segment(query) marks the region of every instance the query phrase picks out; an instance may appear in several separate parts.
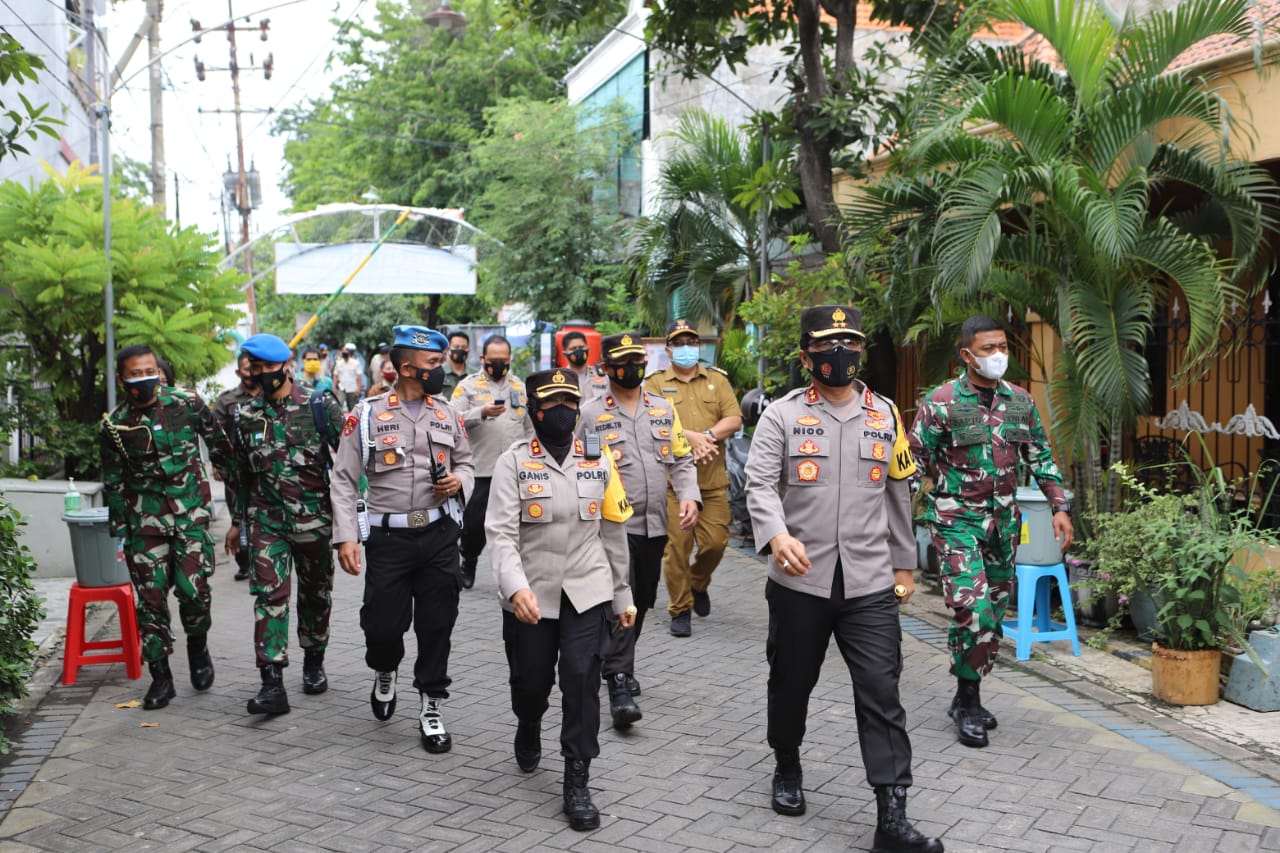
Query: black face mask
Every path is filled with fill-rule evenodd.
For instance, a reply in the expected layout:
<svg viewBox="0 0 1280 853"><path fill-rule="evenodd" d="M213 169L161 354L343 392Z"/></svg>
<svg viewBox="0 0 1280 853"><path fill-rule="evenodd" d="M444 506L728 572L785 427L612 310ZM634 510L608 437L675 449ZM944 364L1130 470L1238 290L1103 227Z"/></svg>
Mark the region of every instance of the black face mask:
<svg viewBox="0 0 1280 853"><path fill-rule="evenodd" d="M155 397L160 381L159 375L139 378L124 380L125 389L131 401L140 404L148 403Z"/></svg>
<svg viewBox="0 0 1280 853"><path fill-rule="evenodd" d="M288 380L288 375L285 368L282 367L275 370L261 372L255 378L263 389L265 393L269 395L277 391L285 385Z"/></svg>
<svg viewBox="0 0 1280 853"><path fill-rule="evenodd" d="M851 384L856 377L860 363L862 353L840 347L828 352L807 352L813 364L810 373L813 378L822 384L833 387L842 387Z"/></svg>
<svg viewBox="0 0 1280 853"><path fill-rule="evenodd" d="M352 357L350 352L343 352L342 356L344 360L348 360Z"/></svg>
<svg viewBox="0 0 1280 853"><path fill-rule="evenodd" d="M484 368L485 372L495 381L499 381L507 374L509 367L509 363L504 361L490 361Z"/></svg>
<svg viewBox="0 0 1280 853"><path fill-rule="evenodd" d="M607 369L607 374L611 380L626 389L633 389L639 387L645 377L645 364L628 363L627 364L611 366Z"/></svg>
<svg viewBox="0 0 1280 853"><path fill-rule="evenodd" d="M469 351L461 349L455 348L449 351L449 356L452 363L461 365L466 363Z"/></svg>
<svg viewBox="0 0 1280 853"><path fill-rule="evenodd" d="M534 429L540 439L548 445L565 446L571 441L578 422L579 410L561 403L548 409L538 409L533 416Z"/></svg>
<svg viewBox="0 0 1280 853"><path fill-rule="evenodd" d="M417 377L423 386L424 393L430 396L434 396L440 394L443 390L445 374L443 366L439 365L430 369L416 368L417 373Z"/></svg>
<svg viewBox="0 0 1280 853"><path fill-rule="evenodd" d="M566 352L566 358L570 364L576 367L581 367L586 364L589 353L587 350L574 351Z"/></svg>

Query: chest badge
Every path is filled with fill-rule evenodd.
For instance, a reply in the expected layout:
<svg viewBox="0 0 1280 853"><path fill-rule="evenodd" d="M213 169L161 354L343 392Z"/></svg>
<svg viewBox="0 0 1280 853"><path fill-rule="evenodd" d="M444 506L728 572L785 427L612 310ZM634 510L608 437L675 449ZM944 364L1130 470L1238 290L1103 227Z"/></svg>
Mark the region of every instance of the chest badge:
<svg viewBox="0 0 1280 853"><path fill-rule="evenodd" d="M544 487L540 484L536 483L530 483L527 488L528 494L540 494L544 491Z"/></svg>
<svg viewBox="0 0 1280 853"><path fill-rule="evenodd" d="M437 461L442 464L446 462L446 455L445 451L438 451L436 455Z"/></svg>
<svg viewBox="0 0 1280 853"><path fill-rule="evenodd" d="M797 451L802 454L809 455L815 454L820 452L820 447L811 439L806 439L803 443L798 446Z"/></svg>
<svg viewBox="0 0 1280 853"><path fill-rule="evenodd" d="M395 451L387 451L383 458L384 464L391 465L395 464L399 457Z"/></svg>
<svg viewBox="0 0 1280 853"><path fill-rule="evenodd" d="M444 411L439 409L435 409L434 412L436 418L441 421L444 421L448 419L447 415Z"/></svg>
<svg viewBox="0 0 1280 853"><path fill-rule="evenodd" d="M530 517L536 519L541 517L544 511L542 505L538 503L531 503L527 510Z"/></svg>
<svg viewBox="0 0 1280 853"><path fill-rule="evenodd" d="M658 431L659 436L663 438L670 438L671 434L670 430L666 428L660 428Z"/></svg>
<svg viewBox="0 0 1280 853"><path fill-rule="evenodd" d="M598 460L581 460L578 464L578 468L594 468L599 467L600 464Z"/></svg>
<svg viewBox="0 0 1280 853"><path fill-rule="evenodd" d="M522 466L530 470L543 470L546 466L542 463L534 461L523 461Z"/></svg>
<svg viewBox="0 0 1280 853"><path fill-rule="evenodd" d="M388 411L384 411L376 415L376 419L380 421L387 421L392 420L395 416L394 412Z"/></svg>
<svg viewBox="0 0 1280 853"><path fill-rule="evenodd" d="M660 449L660 454L665 457L670 455L671 449L668 444L663 444Z"/></svg>
<svg viewBox="0 0 1280 853"><path fill-rule="evenodd" d="M607 413L603 413L598 415L596 419L597 423L604 423L614 420L613 416Z"/></svg>
<svg viewBox="0 0 1280 853"><path fill-rule="evenodd" d="M795 423L805 426L814 426L822 423L821 419L810 415L805 415L796 419Z"/></svg>
<svg viewBox="0 0 1280 853"><path fill-rule="evenodd" d="M385 445L395 445L398 441L398 435L389 435L382 437L381 442Z"/></svg>
<svg viewBox="0 0 1280 853"><path fill-rule="evenodd" d="M797 476L800 481L805 482L815 482L818 478L820 469L817 463L812 460L805 460L797 465Z"/></svg>
<svg viewBox="0 0 1280 853"><path fill-rule="evenodd" d="M866 426L873 429L882 430L888 428L888 421L885 413L873 410L866 411L865 418Z"/></svg>
<svg viewBox="0 0 1280 853"><path fill-rule="evenodd" d="M618 440L620 434L616 432L612 432L604 435L603 440L607 442L612 442Z"/></svg>
<svg viewBox="0 0 1280 853"><path fill-rule="evenodd" d="M878 465L872 467L869 473L869 477L872 482L879 482L884 476L883 468Z"/></svg>
<svg viewBox="0 0 1280 853"><path fill-rule="evenodd" d="M880 442L873 443L872 452L872 458L883 462L886 458L886 448L884 444Z"/></svg>
<svg viewBox="0 0 1280 853"><path fill-rule="evenodd" d="M594 516L598 513L598 506L597 502L593 501L588 505L588 511L589 515Z"/></svg>
<svg viewBox="0 0 1280 853"><path fill-rule="evenodd" d="M662 416L666 414L666 409L657 407L648 409L648 413L650 416L657 417Z"/></svg>

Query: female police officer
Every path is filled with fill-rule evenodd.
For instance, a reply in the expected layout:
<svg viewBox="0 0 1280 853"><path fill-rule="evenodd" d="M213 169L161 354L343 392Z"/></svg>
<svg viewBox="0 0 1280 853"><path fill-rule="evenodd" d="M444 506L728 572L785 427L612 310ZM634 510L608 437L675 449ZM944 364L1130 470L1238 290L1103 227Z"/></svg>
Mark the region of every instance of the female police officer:
<svg viewBox="0 0 1280 853"><path fill-rule="evenodd" d="M557 666L562 695L561 752L565 759L564 810L574 830L597 829L600 819L587 787L590 760L598 754L600 657L607 643L611 610L623 628L632 627L636 613L628 581L629 555L624 522L632 515L611 457L574 438L581 392L571 372L555 369L529 375L526 384L536 439L516 442L496 461L486 517L486 533L492 546L491 559L503 610L503 637L509 665L512 706L518 721L514 747L517 763L524 772L536 770L541 756L540 729Z"/></svg>

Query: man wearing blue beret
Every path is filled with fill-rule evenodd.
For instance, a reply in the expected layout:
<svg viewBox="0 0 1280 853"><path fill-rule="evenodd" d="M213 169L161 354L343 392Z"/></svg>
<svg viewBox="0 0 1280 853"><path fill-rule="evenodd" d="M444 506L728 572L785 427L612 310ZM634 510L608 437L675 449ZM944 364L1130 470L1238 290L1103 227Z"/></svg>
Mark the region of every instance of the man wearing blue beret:
<svg viewBox="0 0 1280 853"><path fill-rule="evenodd" d="M387 721L395 711L398 668L405 655L404 634L412 623L418 641L413 684L420 694L419 730L423 748L432 753L448 752L453 744L441 711L449 687L448 661L459 602L458 549L463 496L471 492L474 481L470 443L462 418L443 395L445 335L423 326L396 326L388 358L398 372L395 390L360 401L346 419L333 469L334 541L342 570L357 576L362 568L361 543L367 560L364 600L360 616L366 642L366 663L376 673L369 701L375 718ZM367 498L359 493L361 473L368 477Z"/></svg>
<svg viewBox="0 0 1280 853"><path fill-rule="evenodd" d="M263 686L247 705L250 714L283 714L290 710L282 672L288 663L289 610L293 577L298 578L297 633L304 655L302 682L304 694L320 694L329 687L323 664L329 637L334 567L331 550L332 510L329 498L328 467L345 419L341 405L329 391L309 392L294 382L290 347L276 335L258 334L246 340L241 351L250 358L250 372L262 391L258 396L237 406L232 412L231 467L225 478L235 491L233 506L246 510L255 612L254 648ZM236 554L240 541L228 537L227 551Z"/></svg>

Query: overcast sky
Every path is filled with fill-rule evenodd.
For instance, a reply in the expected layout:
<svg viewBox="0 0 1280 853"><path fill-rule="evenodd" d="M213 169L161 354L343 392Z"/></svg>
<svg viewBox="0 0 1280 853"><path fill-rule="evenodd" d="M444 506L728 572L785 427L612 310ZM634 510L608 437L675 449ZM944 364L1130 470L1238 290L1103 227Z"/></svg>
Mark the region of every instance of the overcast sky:
<svg viewBox="0 0 1280 853"><path fill-rule="evenodd" d="M216 109L230 110L233 102L229 72L212 70L229 65L229 47L225 32L208 33L199 44L187 41L193 34L190 19L194 16L204 28L218 26L228 20L227 4L219 0L165 0L161 37L164 71L164 127L169 217L175 216L174 173L178 178L181 223L221 233L220 192L229 157L232 170L236 170L235 116L208 112ZM369 0L233 0L238 26L256 26L262 17L270 18L269 39L262 43L257 32L237 32L242 107L246 110L283 109L324 93L341 68L325 69L336 27L332 20L372 20L376 4ZM112 152L149 164L151 159L149 89L145 39L127 68L113 97ZM255 234L278 222L289 202L278 187L283 171L283 139L269 132L276 116L258 112L243 113L246 167L252 159L262 176L263 202L251 223ZM108 10L106 21L112 64L119 60L145 13L143 0L124 0ZM247 70L249 64L260 65L269 52L275 54L272 80L265 80L261 70ZM206 65L206 81L196 80L195 57ZM232 240L239 240L239 216L231 212Z"/></svg>

